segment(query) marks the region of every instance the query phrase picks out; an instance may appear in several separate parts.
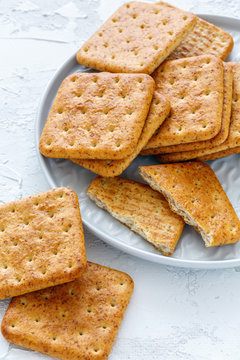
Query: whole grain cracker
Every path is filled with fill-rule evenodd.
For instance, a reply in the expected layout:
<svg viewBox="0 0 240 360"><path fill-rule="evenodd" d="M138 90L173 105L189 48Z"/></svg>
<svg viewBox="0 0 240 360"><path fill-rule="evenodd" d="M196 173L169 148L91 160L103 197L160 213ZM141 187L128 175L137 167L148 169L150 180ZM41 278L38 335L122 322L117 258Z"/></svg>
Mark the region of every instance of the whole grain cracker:
<svg viewBox="0 0 240 360"><path fill-rule="evenodd" d="M86 263L84 239L82 225L77 196L73 190L63 187L58 188L20 200L5 204L0 206L0 239L1 243L0 262L0 299L6 298L45 288L51 286L71 281L81 275L85 269Z"/></svg>
<svg viewBox="0 0 240 360"><path fill-rule="evenodd" d="M142 155L163 154L173 153L180 152L186 152L194 150L206 149L214 147L222 143L227 139L229 132L230 120L231 114L232 94L233 76L232 67L231 63L223 63L224 71L224 81L223 106L222 117L221 128L219 132L216 136L211 139L203 141L198 142L198 141L190 143L169 146L165 146L148 150L142 151Z"/></svg>
<svg viewBox="0 0 240 360"><path fill-rule="evenodd" d="M224 150L207 155L203 156L199 156L197 159L200 161L205 161L218 159L224 157L231 155L240 153L240 146L237 147L233 148L232 148L225 150Z"/></svg>
<svg viewBox="0 0 240 360"><path fill-rule="evenodd" d="M203 55L195 57L168 61L163 64L154 72L153 77L156 83L156 91L167 97L171 105L171 112L169 117L159 129L159 130L150 140L143 150L159 147L206 140L215 137L220 130L221 125L223 102L223 65L221 60L211 55Z"/></svg>
<svg viewBox="0 0 240 360"><path fill-rule="evenodd" d="M179 216L172 212L166 200L160 193L153 190L147 185L138 183L133 181L122 178L102 178L98 177L93 180L88 189L87 194L98 206L108 211L114 217L133 231L141 236L155 247L162 252L162 254L167 256L171 255L174 251L184 226L184 222Z"/></svg>
<svg viewBox="0 0 240 360"><path fill-rule="evenodd" d="M233 152L238 151L237 149L240 145L240 63L231 63L233 71L233 90L231 114L229 133L227 140L223 143L217 146L210 148L202 149L198 151L186 152L170 154L160 155L157 157L160 162L171 162L182 161L200 157L221 152L226 151L230 149L234 149Z"/></svg>
<svg viewBox="0 0 240 360"><path fill-rule="evenodd" d="M76 73L69 76L64 80L59 89L49 114L42 134L40 140L39 148L42 154L49 157L78 159L82 158L86 159L90 158L97 159L121 159L131 154L135 149L143 128L148 113L154 90L155 85L153 80L149 75L141 74L121 74L99 73Z"/></svg>
<svg viewBox="0 0 240 360"><path fill-rule="evenodd" d="M197 17L197 20L193 28L184 38L181 42L179 46L172 52L168 58L170 60L187 57L196 56L204 54L210 54L219 57L223 60L228 56L231 51L233 47L233 40L231 35L223 29L216 26Z"/></svg>
<svg viewBox="0 0 240 360"><path fill-rule="evenodd" d="M87 160L82 159L78 160L72 160L73 162L90 170L102 176L107 177L112 177L120 175L130 164L137 156L145 145L146 145L150 138L163 122L166 118L170 110L170 104L167 99L158 93L154 92L153 98L146 121L144 126L136 148L132 154L126 158L121 160Z"/></svg>
<svg viewBox="0 0 240 360"><path fill-rule="evenodd" d="M101 71L146 73L151 74L167 57L180 43L182 39L192 28L196 21L196 15L176 8L166 3L162 2L151 4L139 2L131 2L121 6L99 29L80 49L77 54L77 61L81 64Z"/></svg>
<svg viewBox="0 0 240 360"><path fill-rule="evenodd" d="M107 359L113 344L133 290L133 282L128 274L88 262L86 270L82 277L70 283L27 294L13 299L8 308L1 325L4 337L10 342L65 360L76 360L83 359L90 360L97 359L102 360Z"/></svg>
<svg viewBox="0 0 240 360"><path fill-rule="evenodd" d="M186 223L193 226L202 236L205 243L206 247L230 244L234 243L240 240L240 222L227 196L213 171L207 164L200 162L188 162L186 163L180 163L161 165L140 167L140 174L149 184L152 188L161 192L168 201L170 206L174 212L183 217Z"/></svg>

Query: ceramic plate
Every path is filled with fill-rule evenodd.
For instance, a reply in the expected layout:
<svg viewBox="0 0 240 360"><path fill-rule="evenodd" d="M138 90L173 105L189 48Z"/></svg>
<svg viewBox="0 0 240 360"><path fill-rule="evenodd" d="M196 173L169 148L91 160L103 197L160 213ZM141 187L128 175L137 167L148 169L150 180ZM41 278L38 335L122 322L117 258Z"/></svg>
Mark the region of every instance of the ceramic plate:
<svg viewBox="0 0 240 360"><path fill-rule="evenodd" d="M174 253L171 257L164 257L153 247L139 236L135 234L104 211L96 206L86 195L86 191L90 183L96 175L89 171L66 160L45 158L38 152L38 142L53 100L60 85L63 79L68 75L75 72L80 72L93 71L80 65L76 62L74 53L58 70L46 89L40 104L36 122L36 144L38 156L44 173L51 187L64 186L69 186L78 193L83 223L96 235L104 241L111 245L128 253L145 259L151 261L169 265L193 268L220 268L231 267L240 265L240 242L236 244L221 247L205 248L204 243L199 234L191 226L185 226L185 228ZM209 162L209 164L215 172L234 207L240 217L240 155L234 155L229 157ZM220 16L198 15L202 18L230 32L234 38L235 46L228 60L235 61L240 61L237 50L240 48L240 20ZM154 157L143 157L139 156L125 171L122 176L133 180L142 181L138 173L138 165L152 165L157 163Z"/></svg>

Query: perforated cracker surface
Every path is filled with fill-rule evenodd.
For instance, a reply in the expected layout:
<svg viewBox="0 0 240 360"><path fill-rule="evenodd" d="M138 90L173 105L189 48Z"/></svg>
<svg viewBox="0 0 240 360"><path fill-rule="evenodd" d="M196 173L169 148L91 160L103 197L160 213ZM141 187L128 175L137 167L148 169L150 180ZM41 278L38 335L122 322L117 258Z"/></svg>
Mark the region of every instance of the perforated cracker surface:
<svg viewBox="0 0 240 360"><path fill-rule="evenodd" d="M201 55L204 54L210 54L219 57L224 60L228 56L232 49L233 45L233 41L232 37L229 33L218 27L199 18L198 17L196 23L193 28L186 36L181 42L179 46L172 52L168 58L168 60Z"/></svg>
<svg viewBox="0 0 240 360"><path fill-rule="evenodd" d="M154 189L158 189L167 199L172 209L177 213L182 216L187 223L194 226L204 237L206 246L215 246L235 243L240 240L240 222L227 196L213 171L207 164L200 162L187 162L185 163L180 163L161 165L140 167L140 174Z"/></svg>
<svg viewBox="0 0 240 360"><path fill-rule="evenodd" d="M149 149L142 152L142 155L156 154L160 154L177 153L184 152L183 156L191 156L185 159L190 159L195 157L195 152L201 149L205 149L212 148L224 142L227 138L229 133L230 119L231 115L232 93L233 76L232 67L231 63L223 63L224 69L224 82L223 105L222 120L221 124L221 128L219 132L216 136L211 139L203 141L198 142L198 141L190 143L168 146L158 147L160 148ZM193 150L192 154L188 153Z"/></svg>
<svg viewBox="0 0 240 360"><path fill-rule="evenodd" d="M109 212L110 214L132 230L137 233L153 245L165 255L170 255L173 253L182 231L184 224L183 220L177 215L171 211L167 202L163 196L146 185L122 178L98 178L93 180L87 192L88 196L99 206Z"/></svg>
<svg viewBox="0 0 240 360"><path fill-rule="evenodd" d="M133 290L133 281L127 274L88 262L86 270L82 277L70 283L21 296L13 299L2 321L2 332L5 338L11 342L65 360L77 360L81 359L88 360L102 360L107 359L116 336Z"/></svg>
<svg viewBox="0 0 240 360"><path fill-rule="evenodd" d="M163 2L159 2L152 4L137 2L131 2L121 6L99 29L81 48L77 54L77 59L80 64L102 71L119 72L141 72L151 74L167 57L179 44L183 37L192 27L196 21L196 16L188 12L183 11Z"/></svg>
<svg viewBox="0 0 240 360"><path fill-rule="evenodd" d="M217 135L221 128L223 101L223 66L221 60L211 55L200 56L176 60L168 61L163 64L157 69L153 75L156 85L156 89L170 101L171 107L170 117L166 120L160 128L158 133L152 137L144 149L149 149L164 146L207 140Z"/></svg>
<svg viewBox="0 0 240 360"><path fill-rule="evenodd" d="M131 154L135 149L143 128L149 109L155 87L153 79L149 75L141 74L121 74L99 73L77 73L69 76L64 80L60 87L51 109L42 134L40 140L39 149L43 155L50 157L85 159L91 158L98 159L121 159Z"/></svg>
<svg viewBox="0 0 240 360"><path fill-rule="evenodd" d="M171 162L182 161L194 158L196 158L225 151L229 149L236 148L240 146L240 63L230 63L232 67L233 73L233 87L232 96L231 117L230 121L229 134L227 139L221 144L210 148L202 149L198 151L186 152L179 153L169 154L158 156L158 160L161 162Z"/></svg>
<svg viewBox="0 0 240 360"><path fill-rule="evenodd" d="M170 110L170 104L167 99L158 93L155 92L152 101L147 118L140 137L136 148L132 154L126 158L121 160L73 160L73 162L90 170L102 176L113 177L121 174L130 164L137 156L145 145L146 145L150 138L163 122L166 118Z"/></svg>
<svg viewBox="0 0 240 360"><path fill-rule="evenodd" d="M85 268L86 264L84 238L77 196L73 191L67 188L57 188L47 192L32 196L28 198L6 204L0 206L0 242L1 246L0 259L0 299L6 298L70 281L81 275Z"/></svg>

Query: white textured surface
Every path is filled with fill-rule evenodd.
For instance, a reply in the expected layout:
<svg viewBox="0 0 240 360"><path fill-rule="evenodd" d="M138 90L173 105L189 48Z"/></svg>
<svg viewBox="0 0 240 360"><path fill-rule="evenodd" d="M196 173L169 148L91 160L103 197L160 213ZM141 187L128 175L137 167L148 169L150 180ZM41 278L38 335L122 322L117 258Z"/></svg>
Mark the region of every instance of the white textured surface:
<svg viewBox="0 0 240 360"><path fill-rule="evenodd" d="M205 271L186 270L158 265L141 260L125 254L105 244L85 230L88 258L99 263L117 268L130 274L135 282L135 291L122 325L110 358L112 360L175 360L179 359L190 360L228 359L239 360L240 319L238 315L240 303L240 269ZM1 51L0 84L1 103L0 110L1 119L0 136L0 202L4 202L46 190L49 188L38 163L34 146L34 121L40 97L54 72L98 26L113 10L124 2L120 0L104 0L100 1L88 0L77 1L55 0L7 0L0 2L0 22L1 26L0 39ZM170 3L197 12L237 17L240 12L240 3L234 0L202 0L195 1L185 0L179 1L175 0ZM18 350L16 346L10 346L1 338L0 345L0 359L9 360L31 360L46 359L48 357L24 350ZM0 313L2 316L8 304L0 301Z"/></svg>

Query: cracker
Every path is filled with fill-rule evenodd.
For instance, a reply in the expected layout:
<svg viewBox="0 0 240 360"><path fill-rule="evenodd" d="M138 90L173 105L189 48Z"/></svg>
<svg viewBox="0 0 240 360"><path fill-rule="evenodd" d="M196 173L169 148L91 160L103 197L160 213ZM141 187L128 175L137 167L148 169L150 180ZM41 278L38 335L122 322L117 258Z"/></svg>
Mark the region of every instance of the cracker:
<svg viewBox="0 0 240 360"><path fill-rule="evenodd" d="M240 63L231 63L233 71L233 84L231 116L230 122L229 133L227 140L223 143L217 146L210 148L202 149L198 151L186 152L170 154L162 155L158 156L158 160L161 162L171 162L182 161L201 157L203 156L217 153L231 149L237 149L240 145Z"/></svg>
<svg viewBox="0 0 240 360"><path fill-rule="evenodd" d="M61 85L55 99L49 114L42 134L40 140L39 148L42 154L49 157L79 159L79 158L108 159L121 159L131 154L135 149L143 128L148 113L154 90L155 85L153 80L149 75L143 74L121 74L99 73L76 73L67 77Z"/></svg>
<svg viewBox="0 0 240 360"><path fill-rule="evenodd" d="M211 55L200 56L176 60L168 61L163 64L157 69L153 75L156 85L156 91L167 97L171 105L171 112L169 117L163 124L155 135L151 139L143 150L166 146L207 140L217 135L220 130L221 125L223 102L223 65L221 60Z"/></svg>
<svg viewBox="0 0 240 360"><path fill-rule="evenodd" d="M198 142L198 141L190 143L169 146L165 146L153 149L149 149L142 152L142 155L157 154L163 154L181 152L185 152L189 151L202 149L211 148L218 145L222 143L227 139L229 131L231 112L232 96L232 92L233 76L232 67L230 63L223 63L224 69L224 83L223 104L223 108L222 117L221 128L219 132L216 136L211 139L203 141Z"/></svg>
<svg viewBox="0 0 240 360"><path fill-rule="evenodd" d="M204 54L210 54L219 57L223 60L228 56L231 51L233 47L233 41L232 37L229 33L218 27L199 18L198 17L196 23L194 27L186 36L182 41L178 47L172 52L168 58L170 60L187 57L196 56Z"/></svg>
<svg viewBox="0 0 240 360"><path fill-rule="evenodd" d="M234 148L232 148L225 150L224 150L207 155L203 156L199 156L197 159L200 161L204 161L213 160L228 156L235 154L236 154L240 153L240 146Z"/></svg>
<svg viewBox="0 0 240 360"><path fill-rule="evenodd" d="M126 158L121 160L86 160L82 159L78 160L72 160L73 162L90 170L102 176L107 177L112 177L120 175L130 164L137 156L149 140L154 133L163 122L166 118L170 110L170 104L167 99L158 93L154 92L153 99L150 108L149 113L144 126L136 148L132 154Z"/></svg>
<svg viewBox="0 0 240 360"><path fill-rule="evenodd" d="M240 240L240 222L227 196L213 171L207 164L200 162L188 162L186 163L178 163L172 164L140 167L140 174L149 184L152 188L161 192L168 201L170 206L174 212L183 217L186 223L193 226L201 234L206 246L206 247L230 244L234 243Z"/></svg>
<svg viewBox="0 0 240 360"><path fill-rule="evenodd" d="M45 288L51 286L71 281L81 275L85 269L86 263L84 239L82 225L77 196L73 190L63 187L58 188L20 200L6 204L0 206L0 239L1 243L0 262L0 299L6 298Z"/></svg>
<svg viewBox="0 0 240 360"><path fill-rule="evenodd" d="M11 342L64 360L95 359L103 360L107 358L110 352L129 301L133 290L133 280L126 274L112 269L88 262L86 270L82 277L70 283L31 293L12 299L2 322L2 332L4 337Z"/></svg>
<svg viewBox="0 0 240 360"><path fill-rule="evenodd" d="M171 211L167 202L163 196L146 185L122 178L102 178L98 177L93 180L88 189L87 194L98 206L108 211L114 217L133 231L141 236L155 247L162 252L162 254L167 256L173 253L184 226L183 220L177 215Z"/></svg>
<svg viewBox="0 0 240 360"><path fill-rule="evenodd" d="M192 28L196 21L196 15L176 8L166 3L162 2L151 4L139 2L131 2L121 6L99 29L80 49L77 54L77 61L81 64L102 71L126 73L146 73L151 74L167 57L180 43L182 39Z"/></svg>

